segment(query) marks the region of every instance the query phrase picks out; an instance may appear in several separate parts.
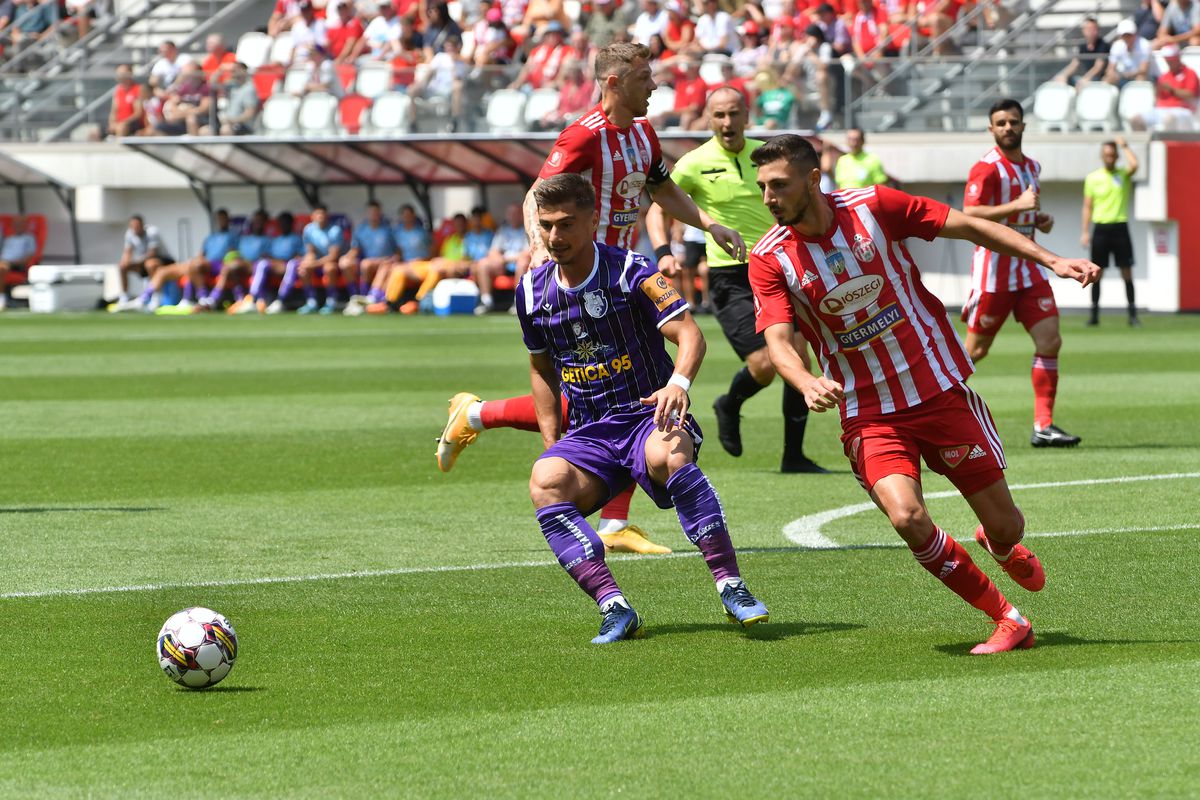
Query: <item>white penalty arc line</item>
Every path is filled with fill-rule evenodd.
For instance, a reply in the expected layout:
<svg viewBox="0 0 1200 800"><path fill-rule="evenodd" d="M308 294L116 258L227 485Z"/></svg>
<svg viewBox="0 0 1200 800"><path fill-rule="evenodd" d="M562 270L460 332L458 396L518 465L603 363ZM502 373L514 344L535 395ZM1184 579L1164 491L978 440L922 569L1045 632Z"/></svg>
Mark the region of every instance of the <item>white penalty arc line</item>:
<svg viewBox="0 0 1200 800"><path fill-rule="evenodd" d="M823 526L833 521L877 508L873 502L864 502L804 516L789 523L783 529L784 536L794 544L807 549L842 549L842 545L822 534ZM1200 472L1190 472L1061 481L1013 485L1009 487L1012 491L1078 486L1200 478ZM1046 532L1042 533L1032 532L1028 536L1063 536L1134 531L1162 531L1200 529L1197 524L1176 526L1117 528L1107 528L1073 531ZM961 496L957 489L924 494L926 500Z"/></svg>

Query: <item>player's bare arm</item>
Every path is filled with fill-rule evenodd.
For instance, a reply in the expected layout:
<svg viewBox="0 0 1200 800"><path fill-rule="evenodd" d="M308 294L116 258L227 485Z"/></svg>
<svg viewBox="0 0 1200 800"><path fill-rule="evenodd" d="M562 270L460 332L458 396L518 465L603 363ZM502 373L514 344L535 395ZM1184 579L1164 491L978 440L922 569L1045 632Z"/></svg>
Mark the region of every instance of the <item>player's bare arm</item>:
<svg viewBox="0 0 1200 800"><path fill-rule="evenodd" d="M771 361L779 375L803 395L810 410L819 413L835 408L844 398L843 388L841 384L825 377L812 374L807 367L805 360L797 349L791 323L778 323L768 327L763 331Z"/></svg>
<svg viewBox="0 0 1200 800"><path fill-rule="evenodd" d="M714 222L704 211L698 208L693 200L672 180L668 179L656 185L647 184L653 198L671 217L691 226L699 228L711 234L714 241L732 257L742 262L746 261L746 246L740 234L736 231Z"/></svg>
<svg viewBox="0 0 1200 800"><path fill-rule="evenodd" d="M655 406L654 421L659 430L665 431L680 427L688 412L690 405L688 391L698 372L706 351L706 342L700 329L688 311L662 325L660 330L664 337L677 346L674 372L667 384L655 392L650 397L641 399L642 404Z"/></svg>
<svg viewBox="0 0 1200 800"><path fill-rule="evenodd" d="M530 354L530 368L531 392L534 402L535 411L544 446L548 448L561 437L561 414L559 378L552 359L548 352Z"/></svg>
<svg viewBox="0 0 1200 800"><path fill-rule="evenodd" d="M1004 220L1016 213L1040 209L1040 199L1037 192L1033 187L1029 187L1016 199L1008 203L994 206L984 205L968 206L962 210L966 215L977 218L999 222Z"/></svg>
<svg viewBox="0 0 1200 800"><path fill-rule="evenodd" d="M1100 268L1085 258L1063 258L1045 249L1032 240L1006 226L984 219L975 218L951 209L940 235L946 238L963 239L1003 254L1032 260L1054 271L1058 276L1074 280L1085 287L1099 279Z"/></svg>
<svg viewBox="0 0 1200 800"><path fill-rule="evenodd" d="M1090 246L1090 229L1093 207L1093 202L1091 196L1085 196L1082 208L1082 229L1080 241L1081 246L1086 249Z"/></svg>
<svg viewBox="0 0 1200 800"><path fill-rule="evenodd" d="M645 219L646 230L656 254L660 248L670 245L670 233L671 219L661 205L656 202L650 206ZM657 260L657 268L666 276L672 278L677 277L680 273L680 268L673 255L666 253Z"/></svg>
<svg viewBox="0 0 1200 800"><path fill-rule="evenodd" d="M538 214L537 204L533 192L542 181L541 177L537 178L528 191L522 204L526 234L530 243L531 267L539 266L549 258L548 252L542 237Z"/></svg>

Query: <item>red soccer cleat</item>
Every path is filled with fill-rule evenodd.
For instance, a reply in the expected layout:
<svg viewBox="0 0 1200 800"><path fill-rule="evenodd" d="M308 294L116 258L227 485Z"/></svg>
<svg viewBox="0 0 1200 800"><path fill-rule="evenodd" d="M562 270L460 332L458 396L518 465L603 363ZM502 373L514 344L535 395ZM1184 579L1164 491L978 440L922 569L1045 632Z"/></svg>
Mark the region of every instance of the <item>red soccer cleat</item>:
<svg viewBox="0 0 1200 800"><path fill-rule="evenodd" d="M1009 559L1002 561L996 558L997 562L1008 575L1021 587L1032 592L1037 592L1044 588L1046 580L1045 572L1039 560L1028 548L1021 544L1014 544ZM993 552L988 539L981 525L976 528L975 537L977 543L990 553Z"/></svg>
<svg viewBox="0 0 1200 800"><path fill-rule="evenodd" d="M1033 647L1035 638L1031 623L1023 618L1019 621L1006 617L997 623L994 631L987 641L976 646L969 652L974 655L981 655L992 654L1019 649L1027 649Z"/></svg>

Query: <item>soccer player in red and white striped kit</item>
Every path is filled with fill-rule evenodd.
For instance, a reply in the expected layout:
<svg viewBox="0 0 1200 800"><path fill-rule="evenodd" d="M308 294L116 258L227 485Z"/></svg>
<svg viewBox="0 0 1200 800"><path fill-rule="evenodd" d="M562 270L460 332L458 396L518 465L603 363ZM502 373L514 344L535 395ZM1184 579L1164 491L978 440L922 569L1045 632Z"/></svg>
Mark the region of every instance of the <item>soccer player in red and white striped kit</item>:
<svg viewBox="0 0 1200 800"><path fill-rule="evenodd" d="M997 333L1010 313L1026 328L1035 346L1031 375L1034 394L1034 425L1030 443L1036 447L1073 447L1081 441L1052 423L1058 382L1058 356L1062 343L1057 305L1045 271L1034 259L1001 253L980 244L974 252L972 264L972 288L963 309L962 319L967 323L966 349L975 363L986 356ZM1054 225L1053 216L1040 210L1040 163L1023 153L1022 140L1024 129L1023 108L1017 100L1005 99L995 102L989 112L989 128L996 145L970 171L964 199L965 215L998 222L1033 240L1037 231L1048 234Z"/></svg>
<svg viewBox="0 0 1200 800"><path fill-rule="evenodd" d="M531 266L538 266L548 259L539 226L533 192L544 178L572 171L589 177L595 189L599 219L596 241L627 250L636 246L638 221L647 193L674 218L710 233L716 242L737 258L745 258L745 245L739 233L715 222L670 178L656 134L645 115L651 93L657 88L651 73L649 49L640 44L614 43L598 51L593 69L600 86L600 101L561 133L525 200L526 229L531 245ZM450 471L463 448L475 441L480 431L505 427L539 431L533 400L529 395L486 402L465 391L450 399L449 419L439 440L437 459L441 471ZM641 529L627 521L632 488L612 499L601 511L598 532L609 550L657 554L670 553L669 549L650 542Z"/></svg>
<svg viewBox="0 0 1200 800"><path fill-rule="evenodd" d="M940 301L921 283L920 272L903 241L909 237L966 239L992 250L1034 261L1086 286L1098 278L1099 268L1086 260L1059 258L1009 227L968 216L941 203L880 186L825 194L820 191L820 161L811 144L800 136L784 135L771 140L752 153L766 205L778 222L751 251L748 274L755 294L757 323L778 373L804 395L812 411L840 408L845 453L855 475L925 569L994 622L995 630L972 654L988 654L1033 646L1033 627L974 563L966 550L931 520L922 495L920 462L951 480L981 521L974 538L1021 587L1036 592L1045 585L1045 573L1038 559L1021 543L1025 521L1012 499L1002 471L1006 467L1002 446L987 405L964 383L974 368ZM810 342L820 358L823 374L816 377L806 369L793 343L793 326Z"/></svg>

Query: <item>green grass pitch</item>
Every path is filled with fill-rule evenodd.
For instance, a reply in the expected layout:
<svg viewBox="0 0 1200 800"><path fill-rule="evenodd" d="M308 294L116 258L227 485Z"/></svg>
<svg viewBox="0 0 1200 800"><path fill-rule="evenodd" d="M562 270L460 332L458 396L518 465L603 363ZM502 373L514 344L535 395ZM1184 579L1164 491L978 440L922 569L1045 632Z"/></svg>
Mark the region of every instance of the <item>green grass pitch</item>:
<svg viewBox="0 0 1200 800"><path fill-rule="evenodd" d="M866 501L840 454L834 415L812 416L809 454L837 473L819 477L779 475L779 387L771 388L745 406L746 455L734 460L710 440L699 461L723 497L749 586L771 606L771 622L747 632L726 624L710 580L671 515L635 498L634 518L681 557L614 560L614 572L648 623L646 640L593 648L599 615L553 562L534 520L525 488L538 437L515 431L485 432L448 476L437 473L432 456L450 394L466 389L491 398L527 392L527 363L513 319L37 317L9 314L0 328L0 797L288 796L293 797L637 797L940 796L1011 797L1194 796L1200 775L1200 614L1195 596L1200 585L1200 318L1150 317L1135 331L1114 315L1095 331L1066 316L1057 422L1085 440L1076 451L1031 450L1030 341L1010 322L971 385L989 401L1008 451L1010 484L1026 515L1050 582L1038 596L1018 589L970 541L974 523L961 499L933 497L931 510L1033 621L1040 641L1034 650L981 659L964 654L990 632L985 620L920 569L877 511L836 514L819 531L839 549L802 550L783 534L790 521ZM154 635L167 615L188 605L209 605L231 618L243 648L233 673L215 690L191 693L167 681L153 656ZM737 365L711 318L704 319L710 352L692 394L700 423L716 434L710 405ZM950 487L940 476L926 476L930 495Z"/></svg>

